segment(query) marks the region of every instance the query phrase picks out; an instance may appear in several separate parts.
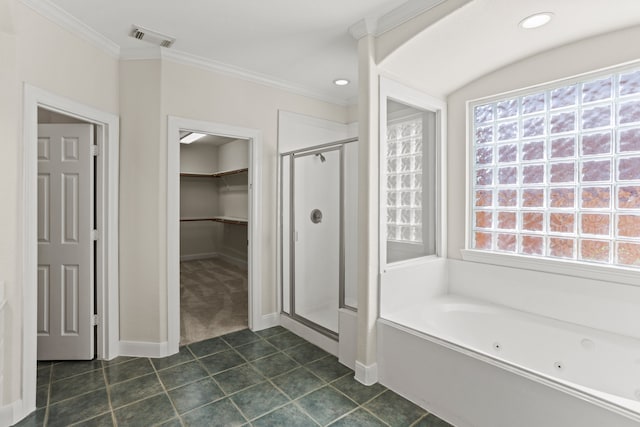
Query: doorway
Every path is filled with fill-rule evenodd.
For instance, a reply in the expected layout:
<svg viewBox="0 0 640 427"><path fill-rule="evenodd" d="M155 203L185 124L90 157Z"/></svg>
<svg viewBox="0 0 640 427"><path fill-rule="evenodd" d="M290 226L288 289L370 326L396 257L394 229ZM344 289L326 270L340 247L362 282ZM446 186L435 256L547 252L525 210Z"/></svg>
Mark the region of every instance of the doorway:
<svg viewBox="0 0 640 427"><path fill-rule="evenodd" d="M263 236L261 232L262 214L261 200L262 142L262 134L258 130L233 126L217 123L192 120L169 116L168 122L167 145L168 149L167 166L167 315L168 355L179 351L181 326L180 315L180 264L181 252L180 247L181 209L180 205L181 161L180 135L189 132L246 141L248 161L246 175L247 207L246 228L247 242L242 244L247 246L247 324L250 329L258 330L278 324L277 314L262 316L262 261L261 252ZM227 230L240 230L232 227L240 227L245 225L228 224Z"/></svg>
<svg viewBox="0 0 640 427"><path fill-rule="evenodd" d="M180 346L248 328L248 215L248 167L249 163L248 140L180 130Z"/></svg>
<svg viewBox="0 0 640 427"><path fill-rule="evenodd" d="M35 409L36 395L38 308L38 108L92 124L95 129L95 139L101 143L99 156L95 164L97 176L101 177L96 183L96 213L103 216L96 222L98 239L95 248L96 268L94 273L96 288L94 296L97 328L95 337L97 358L110 359L117 355L119 338L118 297L118 230L119 120L117 116L56 95L25 83L24 89L23 120L23 178L21 207L23 220L20 231L23 291L22 390L22 413L26 415Z"/></svg>

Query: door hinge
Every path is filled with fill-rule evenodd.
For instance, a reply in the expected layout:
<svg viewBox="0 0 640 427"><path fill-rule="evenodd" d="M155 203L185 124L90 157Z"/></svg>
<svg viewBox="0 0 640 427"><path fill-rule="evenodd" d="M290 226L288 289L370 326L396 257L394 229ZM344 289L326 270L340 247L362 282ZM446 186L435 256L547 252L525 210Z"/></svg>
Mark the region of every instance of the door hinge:
<svg viewBox="0 0 640 427"><path fill-rule="evenodd" d="M91 148L91 155L94 156L99 156L100 152L99 146L97 145L92 145Z"/></svg>
<svg viewBox="0 0 640 427"><path fill-rule="evenodd" d="M92 230L91 233L91 238L94 242L95 241L99 240L99 231L97 230Z"/></svg>
<svg viewBox="0 0 640 427"><path fill-rule="evenodd" d="M93 326L97 326L99 323L99 318L98 314L94 314L92 317L92 324Z"/></svg>

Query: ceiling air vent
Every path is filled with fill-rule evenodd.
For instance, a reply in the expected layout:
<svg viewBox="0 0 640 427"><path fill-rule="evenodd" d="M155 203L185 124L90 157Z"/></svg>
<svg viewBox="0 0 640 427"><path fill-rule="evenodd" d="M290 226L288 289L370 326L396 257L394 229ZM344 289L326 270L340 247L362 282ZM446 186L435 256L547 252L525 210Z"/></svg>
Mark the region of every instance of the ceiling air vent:
<svg viewBox="0 0 640 427"><path fill-rule="evenodd" d="M175 41L175 37L173 37L139 26L134 26L130 35L136 39L143 40L156 45L167 48L171 47Z"/></svg>

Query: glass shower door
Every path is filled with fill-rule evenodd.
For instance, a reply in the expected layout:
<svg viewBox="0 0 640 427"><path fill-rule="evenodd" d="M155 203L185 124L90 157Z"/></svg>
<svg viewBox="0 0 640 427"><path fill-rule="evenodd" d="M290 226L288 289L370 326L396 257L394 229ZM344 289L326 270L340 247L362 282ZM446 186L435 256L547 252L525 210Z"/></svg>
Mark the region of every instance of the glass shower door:
<svg viewBox="0 0 640 427"><path fill-rule="evenodd" d="M330 334L338 334L338 302L341 279L342 263L341 221L342 217L342 191L341 178L342 147L294 155L292 179L293 207L292 212L293 262L294 266L293 279L292 314L296 317L314 324Z"/></svg>

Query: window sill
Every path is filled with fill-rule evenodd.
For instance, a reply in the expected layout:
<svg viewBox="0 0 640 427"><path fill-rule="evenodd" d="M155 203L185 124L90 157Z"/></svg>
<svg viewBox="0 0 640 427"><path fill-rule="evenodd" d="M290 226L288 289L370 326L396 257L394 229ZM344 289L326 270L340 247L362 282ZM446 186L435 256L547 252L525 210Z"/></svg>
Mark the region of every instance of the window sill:
<svg viewBox="0 0 640 427"><path fill-rule="evenodd" d="M627 285L640 286L640 271L634 269L617 266L599 265L588 264L572 260L559 260L544 258L538 258L521 255L504 254L465 249L461 251L463 260L467 261L535 271L545 272L602 281L613 282Z"/></svg>

